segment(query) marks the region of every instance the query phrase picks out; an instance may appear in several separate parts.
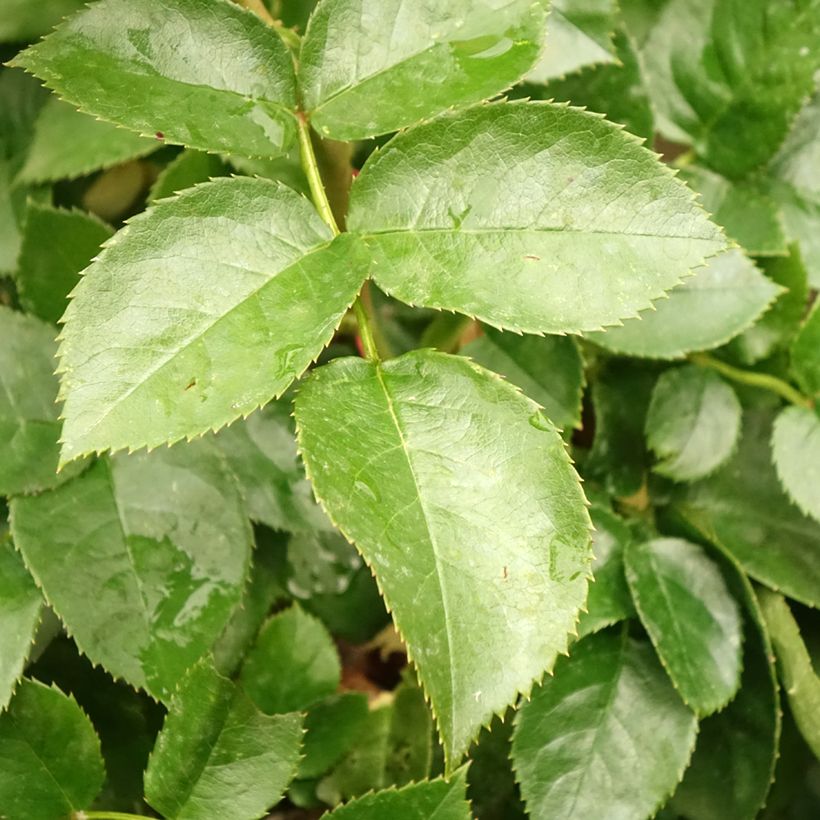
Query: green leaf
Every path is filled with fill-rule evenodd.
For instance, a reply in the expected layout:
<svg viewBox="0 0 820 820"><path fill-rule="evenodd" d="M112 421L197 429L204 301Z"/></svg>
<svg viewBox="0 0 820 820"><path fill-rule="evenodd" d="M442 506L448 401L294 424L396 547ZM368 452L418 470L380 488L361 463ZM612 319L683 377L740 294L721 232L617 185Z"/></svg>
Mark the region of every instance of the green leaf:
<svg viewBox="0 0 820 820"><path fill-rule="evenodd" d="M53 820L88 807L100 790L105 772L98 739L90 722L74 700L58 690L33 681L23 680L20 685L7 712L0 715L0 811L6 820Z"/></svg>
<svg viewBox="0 0 820 820"><path fill-rule="evenodd" d="M263 816L268 807L278 802L296 771L302 738L302 717L296 714L270 716L261 713L231 681L218 675L207 658L195 665L185 676L171 701L169 711L146 770L145 789L147 802L169 820L212 820L217 817L227 820L246 820Z"/></svg>
<svg viewBox="0 0 820 820"><path fill-rule="evenodd" d="M383 820L387 818L394 820L427 820L431 818L438 820L471 820L470 806L466 799L466 768L462 768L448 781L441 779L410 784L398 790L390 790L368 794L330 812L326 817L335 820Z"/></svg>
<svg viewBox="0 0 820 820"><path fill-rule="evenodd" d="M618 63L618 57L613 41L613 34L616 23L617 7L614 0L552 0L548 22L546 47L539 61L525 78L528 82L542 83L578 70L585 66Z"/></svg>
<svg viewBox="0 0 820 820"><path fill-rule="evenodd" d="M646 432L648 444L660 460L653 468L655 472L677 481L689 481L704 477L712 472L728 459L735 447L740 430L742 409L734 390L713 371L694 365L685 365L663 372L655 386L646 419Z"/></svg>
<svg viewBox="0 0 820 820"><path fill-rule="evenodd" d="M814 307L794 338L791 349L791 361L792 369L796 378L805 391L816 400L820 398L820 302Z"/></svg>
<svg viewBox="0 0 820 820"><path fill-rule="evenodd" d="M578 627L578 636L582 637L633 616L635 612L624 572L624 550L630 539L630 534L625 522L609 510L593 504L590 513L594 528L592 548L595 557L592 566L593 582L590 586L586 607L587 611L581 615Z"/></svg>
<svg viewBox="0 0 820 820"><path fill-rule="evenodd" d="M712 349L725 343L748 327L764 312L780 291L739 249L733 249L720 254L695 271L693 276L668 294L668 298L659 302L639 317L604 332L586 334L590 340L612 351L633 356L662 359L677 359L692 351Z"/></svg>
<svg viewBox="0 0 820 820"><path fill-rule="evenodd" d="M295 534L289 540L287 556L287 590L294 597L310 602L316 595L340 595L349 588L356 574L363 565L361 557L349 543L326 519L328 529Z"/></svg>
<svg viewBox="0 0 820 820"><path fill-rule="evenodd" d="M242 668L240 679L251 700L267 715L303 710L335 692L339 684L341 672L339 657L332 639L320 621L295 605L271 617L260 631L255 645L248 654Z"/></svg>
<svg viewBox="0 0 820 820"><path fill-rule="evenodd" d="M212 449L202 443L140 456L121 456L96 462L86 472L55 490L38 496L13 499L10 505L13 537L37 583L85 655L112 674L165 700L185 671L207 650L222 631L241 595L250 559L250 533L238 490L227 468Z"/></svg>
<svg viewBox="0 0 820 820"><path fill-rule="evenodd" d="M820 524L801 514L784 494L772 463L770 445L772 424L771 413L753 408L744 415L743 432L735 455L712 476L695 483L677 485L672 496L672 503L684 520L703 537L731 555L751 577L810 606L820 605Z"/></svg>
<svg viewBox="0 0 820 820"><path fill-rule="evenodd" d="M684 701L702 717L724 707L735 694L740 684L741 666L742 621L739 610L717 566L699 546L679 538L661 538L641 543L631 542L625 552L626 575L638 613L663 664Z"/></svg>
<svg viewBox="0 0 820 820"><path fill-rule="evenodd" d="M323 0L316 6L302 44L299 73L305 108L320 134L343 140L359 139L391 132L430 117L454 106L462 106L492 97L517 82L536 62L544 41L547 4L544 0L512 0L501 5L487 0L453 0L444 6L424 0L385 0L372 7L363 0Z"/></svg>
<svg viewBox="0 0 820 820"><path fill-rule="evenodd" d="M15 57L10 64L25 68L77 108L146 136L212 152L226 151L249 155L272 156L284 152L295 139L295 81L290 52L278 36L255 15L223 0L101 0L68 20L51 35Z"/></svg>
<svg viewBox="0 0 820 820"><path fill-rule="evenodd" d="M738 242L747 253L754 255L785 255L788 251L784 228L777 204L771 196L764 192L759 184L747 181L733 182L706 168L691 164L682 170L681 175L688 185L700 194L703 207L711 214L713 219L726 230L728 236Z"/></svg>
<svg viewBox="0 0 820 820"><path fill-rule="evenodd" d="M601 815L604 805L607 817L641 820L654 814L679 783L696 741L697 719L681 701L655 657L651 646L628 639L626 632L605 632L587 637L573 647L571 658L558 664L554 677L547 679L518 712L513 740L513 763L530 818L585 819Z"/></svg>
<svg viewBox="0 0 820 820"><path fill-rule="evenodd" d="M416 681L414 674L407 672L399 687L395 690L389 731L387 735L387 750L385 758L385 782L400 787L412 782L425 779L430 773L433 756L432 742L433 738L432 717L423 692Z"/></svg>
<svg viewBox="0 0 820 820"><path fill-rule="evenodd" d="M671 0L665 7L644 46L643 54L661 132L676 142L690 142L713 169L735 178L769 161L783 141L804 99L814 90L813 74L820 65L820 6L816 0L798 0L792 4L774 0L750 0L740 7L732 0Z"/></svg>
<svg viewBox="0 0 820 820"><path fill-rule="evenodd" d="M0 713L5 709L21 676L33 642L42 612L42 598L8 536L0 538Z"/></svg>
<svg viewBox="0 0 820 820"><path fill-rule="evenodd" d="M394 138L367 162L351 191L349 229L361 233L373 257L371 273L379 286L403 302L464 312L500 328L537 333L589 332L637 314L725 244L722 235L692 200L692 194L633 137L595 115L558 104L519 101L480 106L412 129Z"/></svg>
<svg viewBox="0 0 820 820"><path fill-rule="evenodd" d="M20 303L28 311L55 324L65 312L68 294L79 280L79 272L87 266L99 250L100 245L114 233L108 226L92 216L77 210L65 210L32 203L28 207L16 277Z"/></svg>
<svg viewBox="0 0 820 820"><path fill-rule="evenodd" d="M797 624L787 603L782 596L761 588L757 593L777 658L780 676L793 715L802 735L816 756L820 758L820 679L816 673Z"/></svg>
<svg viewBox="0 0 820 820"><path fill-rule="evenodd" d="M468 771L468 794L475 817L479 820L525 820L526 816L512 769L510 755L511 749L512 721L503 722L499 717L487 728L482 729L478 739L470 751L470 767Z"/></svg>
<svg viewBox="0 0 820 820"><path fill-rule="evenodd" d="M802 407L792 406L781 411L774 423L772 441L772 453L777 473L788 495L804 513L820 521L820 418L813 410Z"/></svg>
<svg viewBox="0 0 820 820"><path fill-rule="evenodd" d="M3 15L0 19L0 42L21 42L34 39L47 32L63 18L82 7L84 0L42 0L34 4L29 0L4 0Z"/></svg>
<svg viewBox="0 0 820 820"><path fill-rule="evenodd" d="M78 472L82 465L74 465L64 474L57 475L60 426L58 417L59 409L55 403L58 385L54 376L56 344L53 340L57 330L38 319L0 305L0 392L0 496L36 492L55 486Z"/></svg>
<svg viewBox="0 0 820 820"><path fill-rule="evenodd" d="M26 161L19 173L17 180L28 183L42 183L82 176L150 153L158 147L157 139L148 139L94 118L55 97L51 97L42 109L36 122Z"/></svg>
<svg viewBox="0 0 820 820"><path fill-rule="evenodd" d="M484 329L484 334L463 348L461 352L488 369L501 374L544 408L544 414L558 427L564 430L579 426L581 414L581 402L584 383L583 361L577 343L569 337L551 336L544 337L522 336L501 332L489 327Z"/></svg>
<svg viewBox="0 0 820 820"><path fill-rule="evenodd" d="M580 486L556 430L532 402L493 375L462 358L420 350L380 364L347 357L313 372L296 399L296 418L301 450L318 498L345 536L356 544L375 574L432 704L450 766L457 762L481 727L531 685L564 649L585 597L590 558L589 523Z"/></svg>
<svg viewBox="0 0 820 820"><path fill-rule="evenodd" d="M352 236L335 238L308 201L283 185L259 179L235 178L216 180L159 203L118 233L81 279L66 313L60 351L63 393L66 399L62 457L66 461L87 452L157 445L217 429L281 394L321 351L354 298L366 274Z"/></svg>
<svg viewBox="0 0 820 820"><path fill-rule="evenodd" d="M228 167L224 161L217 156L190 149L182 152L163 169L152 186L148 198L153 201L165 198L200 183L208 181L212 178L227 175Z"/></svg>

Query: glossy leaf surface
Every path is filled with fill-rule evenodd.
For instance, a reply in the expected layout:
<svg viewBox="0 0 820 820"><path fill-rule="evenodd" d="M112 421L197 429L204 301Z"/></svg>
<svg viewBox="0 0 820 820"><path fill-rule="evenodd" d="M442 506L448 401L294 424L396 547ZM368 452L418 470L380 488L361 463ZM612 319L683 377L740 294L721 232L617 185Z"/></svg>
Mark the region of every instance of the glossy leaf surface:
<svg viewBox="0 0 820 820"><path fill-rule="evenodd" d="M722 235L692 200L692 194L629 135L595 115L557 104L519 101L482 106L417 127L399 135L369 159L352 189L348 228L361 234L372 255L371 272L378 285L401 301L471 314L497 327L536 333L588 332L637 314L725 244ZM504 270L503 287L497 272Z"/></svg>
<svg viewBox="0 0 820 820"><path fill-rule="evenodd" d="M322 0L312 15L300 52L300 77L305 107L319 133L338 139L358 139L394 131L449 109L489 98L518 81L537 61L544 39L547 4L544 0L514 0L501 4L485 0L454 0L444 5L431 0L383 0L375 7L362 0Z"/></svg>
<svg viewBox="0 0 820 820"><path fill-rule="evenodd" d="M344 358L314 372L297 397L296 414L301 450L318 498L345 535L356 544L375 574L429 696L451 766L463 754L480 727L550 667L565 644L585 595L590 562L589 521L578 482L557 432L530 400L482 369L461 358L421 350L381 364Z"/></svg>
<svg viewBox="0 0 820 820"><path fill-rule="evenodd" d="M777 473L787 493L804 513L820 521L820 416L813 410L802 407L788 407L781 412L774 423L772 441L772 453Z"/></svg>
<svg viewBox="0 0 820 820"><path fill-rule="evenodd" d="M672 792L682 776L695 743L697 724L694 714L683 704L657 661L651 647L628 639L625 635L610 631L587 637L573 647L571 657L556 667L555 676L546 680L517 714L513 743L513 762L530 818L541 820L557 817L566 819L619 818L629 820L650 817Z"/></svg>
<svg viewBox="0 0 820 820"><path fill-rule="evenodd" d="M222 631L240 597L248 570L251 540L243 505L232 477L216 454L204 444L98 461L83 474L52 491L38 496L14 499L11 504L12 533L29 569L82 651L114 675L165 700L187 668L202 655Z"/></svg>
<svg viewBox="0 0 820 820"><path fill-rule="evenodd" d="M121 230L85 274L67 310L60 351L62 392L66 399L62 458L67 461L84 452L153 446L221 427L279 395L321 353L366 275L357 261L355 244L344 236L331 243L330 231L310 204L287 187L259 179L238 178L213 181L156 205Z"/></svg>
<svg viewBox="0 0 820 820"><path fill-rule="evenodd" d="M282 41L258 17L224 0L102 0L64 22L53 34L16 57L13 62L39 77L68 102L89 113L146 136L209 151L268 156L282 153L295 138L295 82L290 54Z"/></svg>
<svg viewBox="0 0 820 820"><path fill-rule="evenodd" d="M231 681L218 675L209 660L198 662L186 675L170 704L170 709L150 760L145 778L146 800L169 820L211 820L217 817L227 820L246 820L263 816L268 807L278 802L296 770L302 738L302 716L295 714L269 716L261 713Z"/></svg>

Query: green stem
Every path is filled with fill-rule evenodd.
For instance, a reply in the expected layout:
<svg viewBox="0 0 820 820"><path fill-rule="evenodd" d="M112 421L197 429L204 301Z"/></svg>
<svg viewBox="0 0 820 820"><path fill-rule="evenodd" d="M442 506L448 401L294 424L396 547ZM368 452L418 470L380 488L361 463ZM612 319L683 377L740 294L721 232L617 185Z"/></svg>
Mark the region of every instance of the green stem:
<svg viewBox="0 0 820 820"><path fill-rule="evenodd" d="M304 114L299 112L297 116L298 130L302 167L307 178L313 201L320 215L330 228L334 236L338 236L341 232L334 216L321 176L318 163L311 139L310 126ZM353 305L353 311L356 318L365 353L368 358L374 361L379 361L381 357L377 340L381 339L378 329L368 287L369 283L365 282L359 295Z"/></svg>
<svg viewBox="0 0 820 820"><path fill-rule="evenodd" d="M731 380L775 393L796 406L811 408L813 405L810 399L806 397L786 382L769 374L745 370L735 367L704 353L691 354L689 359L696 364L714 369Z"/></svg>
<svg viewBox="0 0 820 820"><path fill-rule="evenodd" d="M146 816L114 811L83 811L77 812L72 815L73 820L147 820Z"/></svg>

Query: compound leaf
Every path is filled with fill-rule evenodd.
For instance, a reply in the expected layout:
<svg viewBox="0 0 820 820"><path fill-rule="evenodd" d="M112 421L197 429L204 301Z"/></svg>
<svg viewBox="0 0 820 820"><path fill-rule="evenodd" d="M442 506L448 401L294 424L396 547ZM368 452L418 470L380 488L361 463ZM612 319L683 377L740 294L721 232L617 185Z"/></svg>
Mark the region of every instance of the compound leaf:
<svg viewBox="0 0 820 820"><path fill-rule="evenodd" d="M305 107L320 134L344 140L358 139L391 132L430 117L446 109L487 99L514 84L531 68L539 56L544 39L547 4L544 0L512 0L501 5L489 0L453 0L445 5L427 0L383 0L375 7L362 0L321 0L312 16L302 45L299 71Z"/></svg>
<svg viewBox="0 0 820 820"><path fill-rule="evenodd" d="M261 179L237 178L211 181L153 206L118 233L84 275L67 309L60 350L62 389L65 400L62 459L66 461L86 452L155 446L217 429L281 394L321 351L354 298L365 276L354 239L346 235L332 240L329 228L305 199L283 185Z"/></svg>
<svg viewBox="0 0 820 820"><path fill-rule="evenodd" d="M802 407L792 406L783 410L774 422L772 441L772 453L777 473L788 495L804 513L820 521L820 418L813 410Z"/></svg>
<svg viewBox="0 0 820 820"><path fill-rule="evenodd" d="M11 64L32 72L63 98L84 111L148 137L215 152L270 156L284 152L294 140L296 132L296 92L292 59L282 40L258 17L225 0L101 0L64 22L54 33L15 57Z"/></svg>
<svg viewBox="0 0 820 820"><path fill-rule="evenodd" d="M530 817L542 820L558 817L567 820L605 816L637 820L653 815L681 779L696 741L697 717L685 706L655 658L651 645L634 642L623 633L609 631L586 637L573 647L571 657L558 663L554 677L548 678L516 715L512 759Z"/></svg>
<svg viewBox="0 0 820 820"><path fill-rule="evenodd" d="M421 350L381 364L347 358L315 371L297 396L296 414L301 450L318 498L348 539L355 543L376 575L430 699L450 766L462 756L482 725L529 687L565 648L586 594L590 558L589 521L580 487L556 429L541 414L537 405L491 374L462 358Z"/></svg>
<svg viewBox="0 0 820 820"><path fill-rule="evenodd" d="M162 700L167 698L184 672L207 650L223 629L241 595L250 561L251 535L239 492L232 476L214 450L203 442L150 454L101 459L84 473L54 490L36 496L14 498L10 504L13 537L38 585L81 649L93 662L101 664L112 674Z"/></svg>
<svg viewBox="0 0 820 820"><path fill-rule="evenodd" d="M719 230L693 201L691 193L632 136L595 115L559 104L519 101L484 105L416 127L396 137L367 161L351 192L348 228L362 235L372 255L372 275L381 288L404 302L466 313L500 328L536 333L590 332L637 314L726 244Z"/></svg>
<svg viewBox="0 0 820 820"><path fill-rule="evenodd" d="M145 792L148 803L170 820L211 820L216 817L232 820L246 820L263 816L268 807L278 802L296 772L302 739L302 718L299 714L265 715L230 680L218 675L209 659L203 659L188 671L170 702L170 708L145 774Z"/></svg>

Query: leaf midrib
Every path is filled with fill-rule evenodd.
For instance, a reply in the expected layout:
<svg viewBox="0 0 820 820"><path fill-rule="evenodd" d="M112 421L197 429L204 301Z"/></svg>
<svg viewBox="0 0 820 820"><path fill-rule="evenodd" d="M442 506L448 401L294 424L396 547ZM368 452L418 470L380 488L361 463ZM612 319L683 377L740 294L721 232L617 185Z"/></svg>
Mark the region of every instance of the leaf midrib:
<svg viewBox="0 0 820 820"><path fill-rule="evenodd" d="M720 236L697 236L608 230L597 228L579 228L570 226L556 227L549 226L519 227L492 226L484 228L447 228L439 227L421 228L415 227L393 228L365 231L350 230L365 240L395 235L403 236L418 234L455 234L478 235L501 233L502 234L526 234L559 233L613 237L633 237L655 239L670 239L709 243L721 246L726 245L720 241Z"/></svg>

